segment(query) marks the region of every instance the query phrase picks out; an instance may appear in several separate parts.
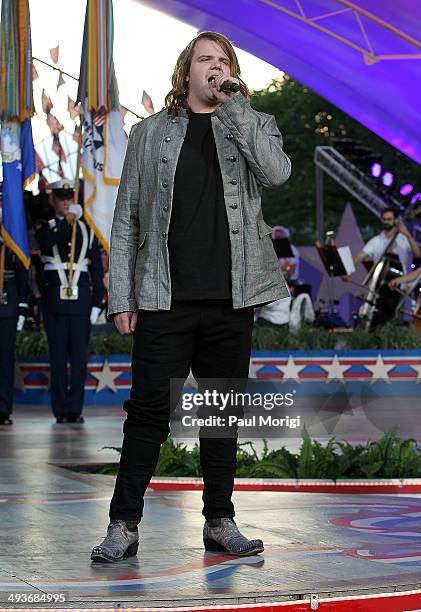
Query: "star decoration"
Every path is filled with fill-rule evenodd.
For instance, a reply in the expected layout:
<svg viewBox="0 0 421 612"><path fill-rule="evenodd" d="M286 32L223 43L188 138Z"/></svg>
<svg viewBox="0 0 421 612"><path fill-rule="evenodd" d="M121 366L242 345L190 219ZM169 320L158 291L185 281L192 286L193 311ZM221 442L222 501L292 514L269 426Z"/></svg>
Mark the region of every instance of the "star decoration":
<svg viewBox="0 0 421 612"><path fill-rule="evenodd" d="M25 377L23 373L19 364L15 362L14 373L14 389L16 389L25 392L26 389L25 384Z"/></svg>
<svg viewBox="0 0 421 612"><path fill-rule="evenodd" d="M251 358L250 359L249 369L248 378L258 379L258 375L257 372L261 369L262 365L262 364L259 363L255 364Z"/></svg>
<svg viewBox="0 0 421 612"><path fill-rule="evenodd" d="M325 367L327 374L326 383L330 383L334 380L338 380L343 383L345 382L343 374L349 367L349 365L341 365L337 355L335 355L332 360L331 364Z"/></svg>
<svg viewBox="0 0 421 612"><path fill-rule="evenodd" d="M299 382L300 382L299 373L304 367L301 365L295 365L293 355L289 355L288 361L286 365L282 366L283 376L283 381L289 380L293 380Z"/></svg>
<svg viewBox="0 0 421 612"><path fill-rule="evenodd" d="M114 382L116 378L118 378L123 371L112 371L110 368L107 360L106 359L100 372L90 372L90 374L98 380L95 392L97 393L102 390L107 388L114 392L118 391Z"/></svg>
<svg viewBox="0 0 421 612"><path fill-rule="evenodd" d="M320 256L316 247L308 246L310 247L299 247L300 257L314 270L314 289L316 293L316 297L314 301L315 308L321 307L323 299L326 303L330 300L339 300L343 295L348 294L358 296L361 292L361 288L357 283L362 283L367 274L363 265L359 264L356 271L352 276L352 280L356 282L357 285L351 282L346 282L340 277L329 278L327 274ZM363 247L364 243L351 205L347 204L338 229L336 237L336 245L341 246L349 245L353 254L358 253Z"/></svg>
<svg viewBox="0 0 421 612"><path fill-rule="evenodd" d="M390 368L390 365L386 365L384 362L381 354L378 354L377 359L375 364L371 366L367 364L365 367L372 372L371 384L375 383L374 382L382 380L390 384L390 380L388 376L388 372Z"/></svg>
<svg viewBox="0 0 421 612"><path fill-rule="evenodd" d="M421 382L421 364L411 364L411 366L410 366L417 374L416 382L417 384Z"/></svg>
<svg viewBox="0 0 421 612"><path fill-rule="evenodd" d="M99 150L98 149L103 147L104 145L103 125L98 126L94 124L94 136L93 143L95 150ZM97 138L95 138L95 137L95 132L97 136Z"/></svg>

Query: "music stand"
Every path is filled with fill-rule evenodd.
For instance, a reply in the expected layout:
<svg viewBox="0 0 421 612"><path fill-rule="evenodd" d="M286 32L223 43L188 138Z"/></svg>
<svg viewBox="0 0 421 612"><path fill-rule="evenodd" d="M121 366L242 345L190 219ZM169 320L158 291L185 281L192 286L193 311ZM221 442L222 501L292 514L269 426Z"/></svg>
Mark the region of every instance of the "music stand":
<svg viewBox="0 0 421 612"><path fill-rule="evenodd" d="M291 244L288 238L276 238L272 240L274 248L276 254L278 258L286 258L295 257L295 256L292 250Z"/></svg>
<svg viewBox="0 0 421 612"><path fill-rule="evenodd" d="M333 277L339 277L348 276L349 273L342 258L341 253L335 245L324 245L322 246L317 246L317 249L328 276L328 281L327 285L328 289L328 298L330 315L333 321L333 310L334 302L333 298L332 281ZM348 252L350 247L345 247ZM341 250L345 249L341 246Z"/></svg>

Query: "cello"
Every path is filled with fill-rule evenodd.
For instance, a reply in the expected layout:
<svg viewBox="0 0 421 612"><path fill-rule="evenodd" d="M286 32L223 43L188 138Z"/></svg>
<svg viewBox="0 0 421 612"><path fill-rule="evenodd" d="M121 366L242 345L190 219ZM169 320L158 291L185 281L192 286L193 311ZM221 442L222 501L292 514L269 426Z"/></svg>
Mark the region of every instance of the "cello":
<svg viewBox="0 0 421 612"><path fill-rule="evenodd" d="M394 244L400 231L396 230L379 259L372 267L361 285L368 291L366 298L361 298L364 302L360 308L359 313L360 326L369 331L379 325L382 325L390 321L394 318L400 300L399 295L396 291L390 289L388 283L393 279L404 274L403 268L398 256L390 251Z"/></svg>

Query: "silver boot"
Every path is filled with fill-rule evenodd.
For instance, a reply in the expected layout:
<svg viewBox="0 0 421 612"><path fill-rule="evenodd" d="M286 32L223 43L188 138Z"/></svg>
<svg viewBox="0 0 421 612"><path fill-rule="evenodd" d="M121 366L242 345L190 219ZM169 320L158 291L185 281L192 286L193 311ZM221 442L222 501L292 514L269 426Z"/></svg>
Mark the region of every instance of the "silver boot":
<svg viewBox="0 0 421 612"><path fill-rule="evenodd" d="M264 552L263 541L259 539L249 540L241 534L234 520L230 518L207 519L203 529L203 540L206 551L222 551L233 555L244 556L249 556Z"/></svg>
<svg viewBox="0 0 421 612"><path fill-rule="evenodd" d="M129 531L124 520L112 520L108 526L107 531L107 535L100 545L93 548L91 555L91 561L112 563L137 554L139 541L138 530L134 531Z"/></svg>

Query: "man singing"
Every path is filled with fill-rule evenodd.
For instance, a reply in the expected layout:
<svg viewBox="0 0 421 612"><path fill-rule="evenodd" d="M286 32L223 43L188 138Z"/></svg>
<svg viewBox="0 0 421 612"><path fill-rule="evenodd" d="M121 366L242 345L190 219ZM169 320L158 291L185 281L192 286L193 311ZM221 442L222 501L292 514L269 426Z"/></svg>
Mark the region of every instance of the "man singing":
<svg viewBox="0 0 421 612"><path fill-rule="evenodd" d="M198 35L180 54L172 78L172 88L166 98L166 108L134 126L130 135L117 199L111 235L109 308L108 314L121 334L133 334L131 398L123 404L127 414L119 470L109 512L110 522L105 540L92 550L91 560L113 562L137 553L138 525L143 514L143 497L158 460L161 445L169 434L170 402L170 379L187 379L191 368L194 378L231 379L248 379L254 307L289 296L270 237L273 228L265 223L261 209L261 189L281 185L290 175L290 161L282 149L282 138L273 116L257 112L250 107L248 89L241 79L237 57L230 42L219 33L205 32ZM261 539L248 540L239 530L234 520L235 512L231 498L236 467L237 438L200 438L200 454L204 485L202 514L205 518L203 538L206 550L220 550L236 555L253 555L264 551ZM238 84L239 92L226 91L228 84Z"/></svg>

